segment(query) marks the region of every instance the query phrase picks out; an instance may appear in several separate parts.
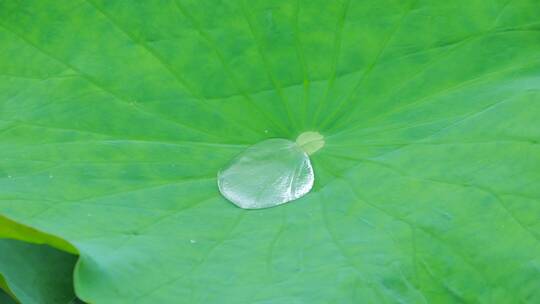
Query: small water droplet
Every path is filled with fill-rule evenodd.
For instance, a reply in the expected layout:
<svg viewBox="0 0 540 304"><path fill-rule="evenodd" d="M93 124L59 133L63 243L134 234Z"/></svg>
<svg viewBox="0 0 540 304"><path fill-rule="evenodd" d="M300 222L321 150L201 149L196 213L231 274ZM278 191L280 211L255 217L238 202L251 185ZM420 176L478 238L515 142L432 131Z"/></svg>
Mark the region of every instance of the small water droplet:
<svg viewBox="0 0 540 304"><path fill-rule="evenodd" d="M266 135L269 131L265 129L264 132Z"/></svg>
<svg viewBox="0 0 540 304"><path fill-rule="evenodd" d="M192 244L196 243L196 240L191 239L190 242Z"/></svg>
<svg viewBox="0 0 540 304"><path fill-rule="evenodd" d="M54 177L51 173L49 176L50 180L51 179Z"/></svg>
<svg viewBox="0 0 540 304"><path fill-rule="evenodd" d="M6 176L9 178L12 178L12 176L10 175Z"/></svg>
<svg viewBox="0 0 540 304"><path fill-rule="evenodd" d="M314 172L308 154L296 143L289 140L275 138L265 140L250 147L235 157L227 167L218 173L218 186L222 195L237 206L246 209L258 209L272 207L298 199L310 191L314 182Z"/></svg>

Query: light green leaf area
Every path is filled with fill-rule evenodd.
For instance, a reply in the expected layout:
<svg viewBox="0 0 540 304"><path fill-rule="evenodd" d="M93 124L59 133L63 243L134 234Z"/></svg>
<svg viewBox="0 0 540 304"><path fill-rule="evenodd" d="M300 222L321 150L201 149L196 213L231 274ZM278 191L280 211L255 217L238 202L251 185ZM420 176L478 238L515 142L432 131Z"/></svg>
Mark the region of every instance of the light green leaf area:
<svg viewBox="0 0 540 304"><path fill-rule="evenodd" d="M9 290L21 303L36 304L68 304L75 298L72 281L72 275L77 257L45 245L40 245L30 244L16 240L6 239L0 239L0 271L6 286ZM0 294L0 303L15 303L13 302L8 302L1 297L10 298L7 294L4 295Z"/></svg>
<svg viewBox="0 0 540 304"><path fill-rule="evenodd" d="M30 242L37 244L48 244L54 247L73 254L78 254L75 248L64 240L37 230L27 226L21 225L21 224L4 217L0 215L0 238L7 238Z"/></svg>
<svg viewBox="0 0 540 304"><path fill-rule="evenodd" d="M73 277L78 297L91 303L540 303L540 145L540 2L535 0L493 1L284 1L186 1L25 1L0 0L0 215L70 242L81 255ZM261 210L242 210L218 194L216 175L238 154L257 142L276 137L294 141L302 132L317 132L324 136L324 146L310 156L316 178L314 187L305 197L285 205Z"/></svg>

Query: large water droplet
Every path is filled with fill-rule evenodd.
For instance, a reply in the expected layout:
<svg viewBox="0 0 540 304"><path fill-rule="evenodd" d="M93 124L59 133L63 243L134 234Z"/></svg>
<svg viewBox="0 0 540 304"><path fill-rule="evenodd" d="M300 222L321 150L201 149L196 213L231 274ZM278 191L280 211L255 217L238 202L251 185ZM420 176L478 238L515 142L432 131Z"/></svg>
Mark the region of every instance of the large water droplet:
<svg viewBox="0 0 540 304"><path fill-rule="evenodd" d="M311 190L314 180L313 169L308 155L297 143L284 139L268 139L250 147L233 159L229 165L218 173L218 187L223 196L236 205L245 209L257 209L271 207L286 203L299 198L306 194Z"/></svg>

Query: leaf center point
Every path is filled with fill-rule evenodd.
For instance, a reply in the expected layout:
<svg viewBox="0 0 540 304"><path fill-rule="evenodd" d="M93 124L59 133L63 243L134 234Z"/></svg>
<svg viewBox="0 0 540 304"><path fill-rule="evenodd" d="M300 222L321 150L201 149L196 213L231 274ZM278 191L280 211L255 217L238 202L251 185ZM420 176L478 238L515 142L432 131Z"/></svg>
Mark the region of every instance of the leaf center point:
<svg viewBox="0 0 540 304"><path fill-rule="evenodd" d="M325 143L324 137L320 133L313 131L307 131L300 134L296 139L296 143L306 154L311 155L319 150L324 147Z"/></svg>

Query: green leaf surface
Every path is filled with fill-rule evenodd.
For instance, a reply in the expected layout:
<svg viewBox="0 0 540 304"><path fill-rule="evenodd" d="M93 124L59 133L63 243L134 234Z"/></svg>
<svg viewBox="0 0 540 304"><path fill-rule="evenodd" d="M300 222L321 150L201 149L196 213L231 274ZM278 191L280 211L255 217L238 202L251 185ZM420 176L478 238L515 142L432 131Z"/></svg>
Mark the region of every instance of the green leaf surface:
<svg viewBox="0 0 540 304"><path fill-rule="evenodd" d="M21 224L4 217L0 215L0 238L7 238L20 240L38 244L48 244L54 247L65 251L74 254L78 254L75 248L64 240L37 230L27 226L21 225Z"/></svg>
<svg viewBox="0 0 540 304"><path fill-rule="evenodd" d="M12 302L15 302L16 297L10 289L7 283L2 275L0 273L0 301L1 299L0 303L4 303L1 301L9 302L5 299L9 298L13 300Z"/></svg>
<svg viewBox="0 0 540 304"><path fill-rule="evenodd" d="M2 0L0 8L0 214L19 223L59 237L74 245L81 257L74 274L77 295L91 303L540 303L540 186L540 22L540 2L535 0L493 1L303 1L223 1L26 1ZM310 156L317 179L311 193L292 203L264 210L240 210L218 193L216 175L234 156L264 139L279 137L293 141L306 130L323 134L325 146Z"/></svg>
<svg viewBox="0 0 540 304"><path fill-rule="evenodd" d="M5 304L16 304L15 300L14 300L5 292L1 289L0 290L0 303Z"/></svg>
<svg viewBox="0 0 540 304"><path fill-rule="evenodd" d="M11 293L23 304L68 304L75 298L73 287L72 273L77 259L75 256L50 247L46 245L40 245L30 244L16 240L8 239L0 239L0 275L4 277L5 282ZM10 303L4 301L0 293L0 303Z"/></svg>

